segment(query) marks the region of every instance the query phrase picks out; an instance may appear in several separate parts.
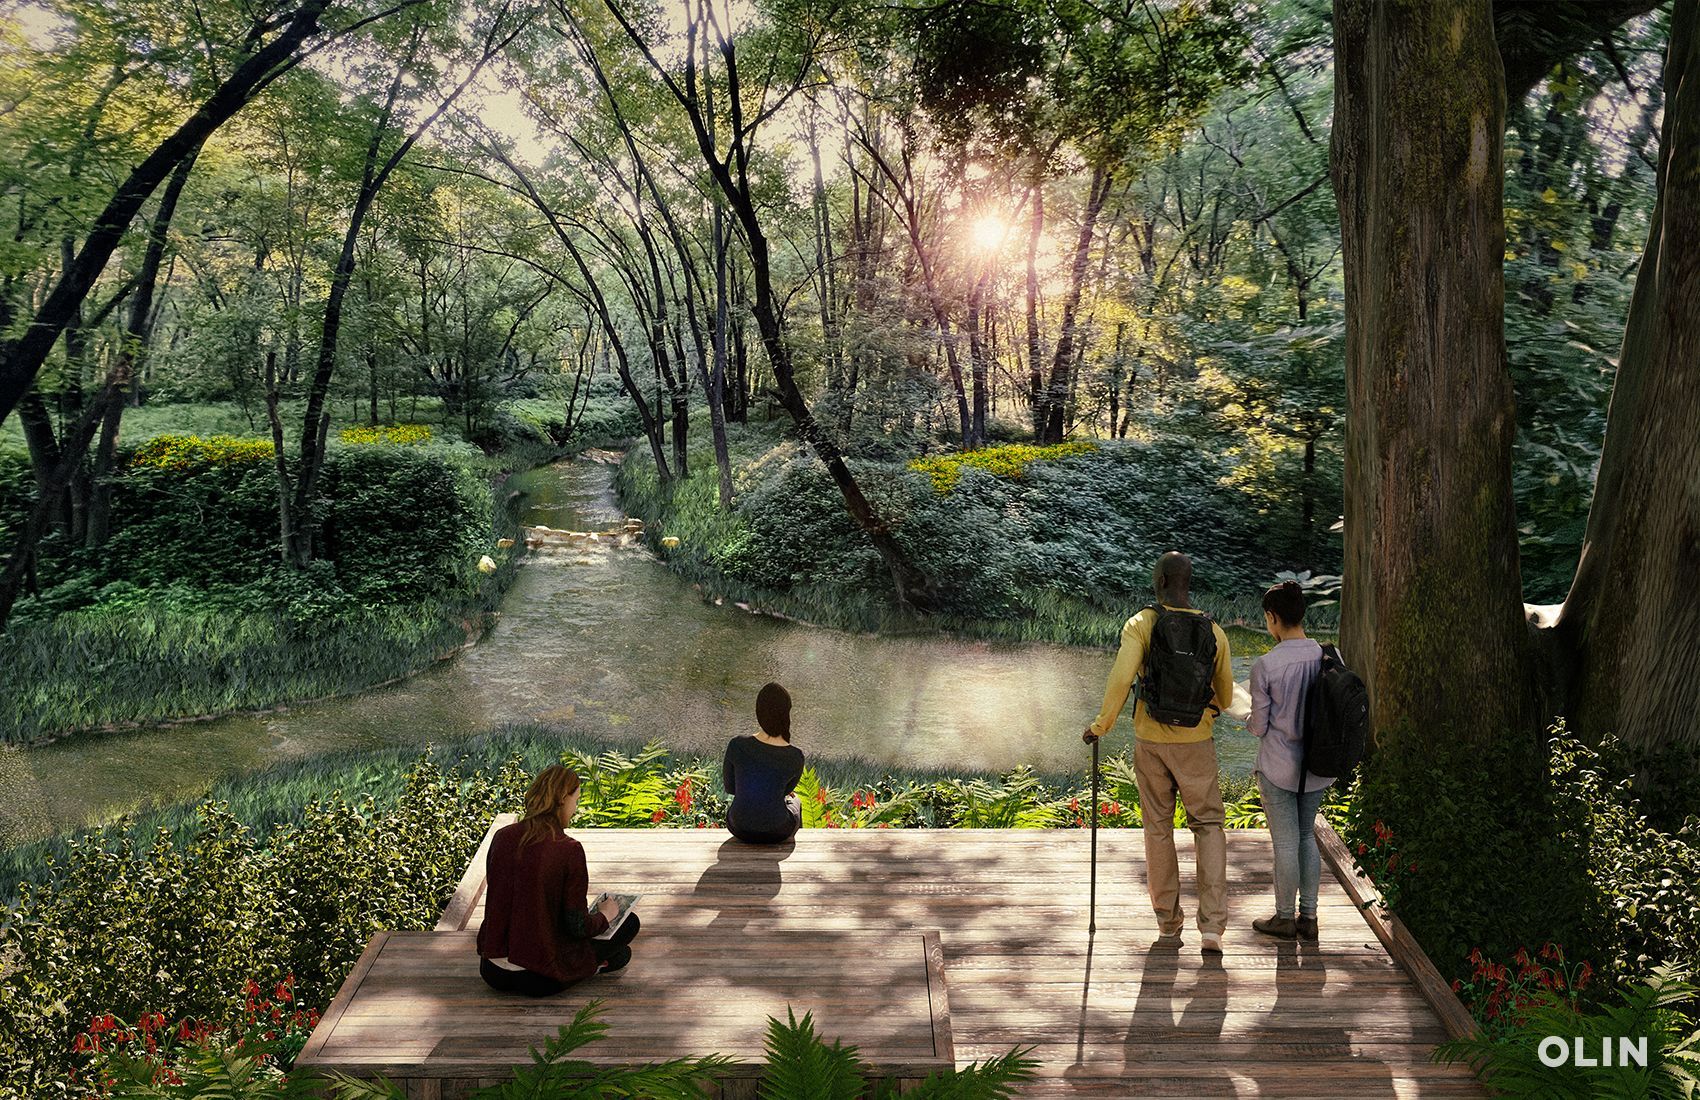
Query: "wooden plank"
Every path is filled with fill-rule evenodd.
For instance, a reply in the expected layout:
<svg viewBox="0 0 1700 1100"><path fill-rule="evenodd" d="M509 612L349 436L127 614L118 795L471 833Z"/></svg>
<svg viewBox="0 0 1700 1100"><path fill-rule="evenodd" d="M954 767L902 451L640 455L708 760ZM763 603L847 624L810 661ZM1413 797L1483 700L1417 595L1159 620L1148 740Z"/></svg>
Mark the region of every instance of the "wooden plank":
<svg viewBox="0 0 1700 1100"><path fill-rule="evenodd" d="M954 1042L945 972L945 959L940 933L933 929L922 933L923 951L926 962L926 985L929 1001L932 1039L935 1056L946 1065L955 1065Z"/></svg>
<svg viewBox="0 0 1700 1100"><path fill-rule="evenodd" d="M305 1058L310 1064L322 1048L347 1010L356 992L381 953L391 933L381 932L372 937L349 975L345 980L297 1057L298 1062Z"/></svg>
<svg viewBox="0 0 1700 1100"><path fill-rule="evenodd" d="M485 870L488 851L495 833L515 820L516 814L502 814L493 819L450 900L435 926L435 932L456 931L464 929L475 907L481 909L485 885Z"/></svg>
<svg viewBox="0 0 1700 1100"><path fill-rule="evenodd" d="M1381 904L1381 895L1357 865L1339 836L1326 822L1319 821L1316 830L1318 846L1323 856L1362 913L1366 921L1394 959L1403 967L1453 1038L1470 1037L1478 1031L1475 1020L1403 924Z"/></svg>
<svg viewBox="0 0 1700 1100"><path fill-rule="evenodd" d="M769 974L766 955L759 949L733 960L747 969L726 973L726 935L694 933L720 947L722 972L704 977L699 954L675 957L669 964L645 967L641 940L635 966L614 976L584 983L554 998L507 998L485 987L477 976L474 932L392 933L371 945L361 967L343 984L334 1018L323 1021L301 1066L402 1079L441 1076L468 1078L529 1060L529 1053L573 1018L588 997L604 999L604 1017L617 1039L601 1054L593 1048L579 1055L592 1063L617 1065L714 1051L761 1060L766 1018L784 1014L788 1006L812 1012L822 1033L858 1045L862 1058L884 1074L924 1076L952 1063L938 1054L942 1039L933 1015L944 994L930 985L929 966L944 959L935 935L864 930L858 933L809 933L814 970ZM835 959L857 961L857 973L823 979L822 963ZM785 942L764 936L761 947Z"/></svg>

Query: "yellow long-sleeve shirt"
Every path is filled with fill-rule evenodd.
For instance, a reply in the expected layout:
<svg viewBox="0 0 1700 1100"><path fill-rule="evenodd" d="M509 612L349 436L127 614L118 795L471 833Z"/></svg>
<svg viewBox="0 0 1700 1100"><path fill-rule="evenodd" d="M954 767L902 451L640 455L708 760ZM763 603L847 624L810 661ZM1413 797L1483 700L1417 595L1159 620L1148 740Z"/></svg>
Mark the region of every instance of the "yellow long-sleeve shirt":
<svg viewBox="0 0 1700 1100"><path fill-rule="evenodd" d="M1157 616L1155 610L1145 609L1126 621L1122 632L1120 647L1107 682L1102 709L1091 725L1093 734L1102 736L1112 729L1143 666ZM1158 743L1191 743L1212 738L1216 712L1207 708L1199 725L1190 728L1158 722L1148 713L1144 699L1138 699L1133 720L1137 739ZM1213 674L1214 707L1224 709L1232 702L1234 685L1228 639L1221 627L1212 623L1217 649ZM1170 610L1198 613L1195 609L1164 606Z"/></svg>

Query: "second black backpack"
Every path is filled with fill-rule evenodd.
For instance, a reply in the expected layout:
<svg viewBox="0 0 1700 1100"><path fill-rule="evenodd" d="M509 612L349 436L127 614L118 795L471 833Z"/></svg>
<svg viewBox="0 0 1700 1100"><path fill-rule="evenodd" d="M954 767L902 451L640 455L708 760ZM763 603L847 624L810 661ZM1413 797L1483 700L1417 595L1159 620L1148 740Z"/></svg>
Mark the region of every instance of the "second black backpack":
<svg viewBox="0 0 1700 1100"><path fill-rule="evenodd" d="M1348 774L1364 756L1369 726L1367 689L1360 677L1345 666L1336 647L1325 645L1322 649L1322 667L1306 694L1304 724L1304 770L1323 778L1334 778Z"/></svg>
<svg viewBox="0 0 1700 1100"><path fill-rule="evenodd" d="M1148 713L1159 722L1182 727L1196 727L1214 698L1213 681L1217 648L1213 622L1207 614L1153 606L1156 616L1140 682L1140 698L1144 700Z"/></svg>

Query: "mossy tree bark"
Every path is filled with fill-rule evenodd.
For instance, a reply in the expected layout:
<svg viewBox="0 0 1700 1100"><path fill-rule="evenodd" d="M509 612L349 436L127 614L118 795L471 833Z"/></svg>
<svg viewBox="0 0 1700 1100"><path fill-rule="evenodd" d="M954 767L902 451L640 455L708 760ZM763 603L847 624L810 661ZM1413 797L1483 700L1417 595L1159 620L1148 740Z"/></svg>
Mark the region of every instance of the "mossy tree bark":
<svg viewBox="0 0 1700 1100"><path fill-rule="evenodd" d="M1346 547L1347 600L1341 634L1345 654L1369 684L1378 748L1442 739L1485 746L1530 728L1528 637L1523 619L1511 477L1514 407L1503 337L1502 141L1505 113L1504 81L1488 0L1336 0L1336 75L1332 167L1341 221L1347 318Z"/></svg>
<svg viewBox="0 0 1700 1100"><path fill-rule="evenodd" d="M1641 749L1700 745L1700 647L1700 528L1700 0L1678 0L1664 76L1665 112L1659 150L1656 203L1634 289L1608 419L1603 451L1579 568L1555 627L1560 701L1576 729L1591 739L1610 732Z"/></svg>
<svg viewBox="0 0 1700 1100"><path fill-rule="evenodd" d="M1343 645L1370 685L1378 748L1442 737L1485 748L1511 731L1526 730L1533 745L1547 717L1562 713L1590 739L1612 732L1641 749L1700 745L1700 652L1674 642L1700 632L1700 410L1700 0L1677 0L1666 68L1657 202L1630 310L1584 550L1570 596L1561 609L1528 608L1535 634L1518 622L1521 596L1510 480L1513 403L1503 350L1502 134L1507 93L1519 98L1559 60L1652 6L1647 0L1619 0L1593 5L1476 0L1336 0L1336 112L1331 165L1341 214L1347 305L1346 565L1350 584L1342 624ZM1549 19L1551 33L1530 37L1519 30L1531 19Z"/></svg>

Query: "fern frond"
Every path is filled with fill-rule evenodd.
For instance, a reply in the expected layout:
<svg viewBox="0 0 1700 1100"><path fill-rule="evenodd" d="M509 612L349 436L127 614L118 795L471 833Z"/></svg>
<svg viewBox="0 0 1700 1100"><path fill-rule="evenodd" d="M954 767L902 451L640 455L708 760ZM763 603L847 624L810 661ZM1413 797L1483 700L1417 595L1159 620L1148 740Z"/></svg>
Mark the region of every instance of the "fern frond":
<svg viewBox="0 0 1700 1100"><path fill-rule="evenodd" d="M798 1021L793 1010L787 1008L788 1023L770 1017L765 1045L768 1059L759 1094L762 1100L857 1100L867 1087L860 1070L857 1048L835 1040L830 1046L816 1033L811 1012Z"/></svg>
<svg viewBox="0 0 1700 1100"><path fill-rule="evenodd" d="M1017 1095L1016 1086L1029 1082L1035 1077L1038 1062L1028 1056L1033 1048L1018 1048L1003 1055L958 1069L938 1071L901 1094L906 1099L916 1097L926 1100L1006 1100Z"/></svg>

